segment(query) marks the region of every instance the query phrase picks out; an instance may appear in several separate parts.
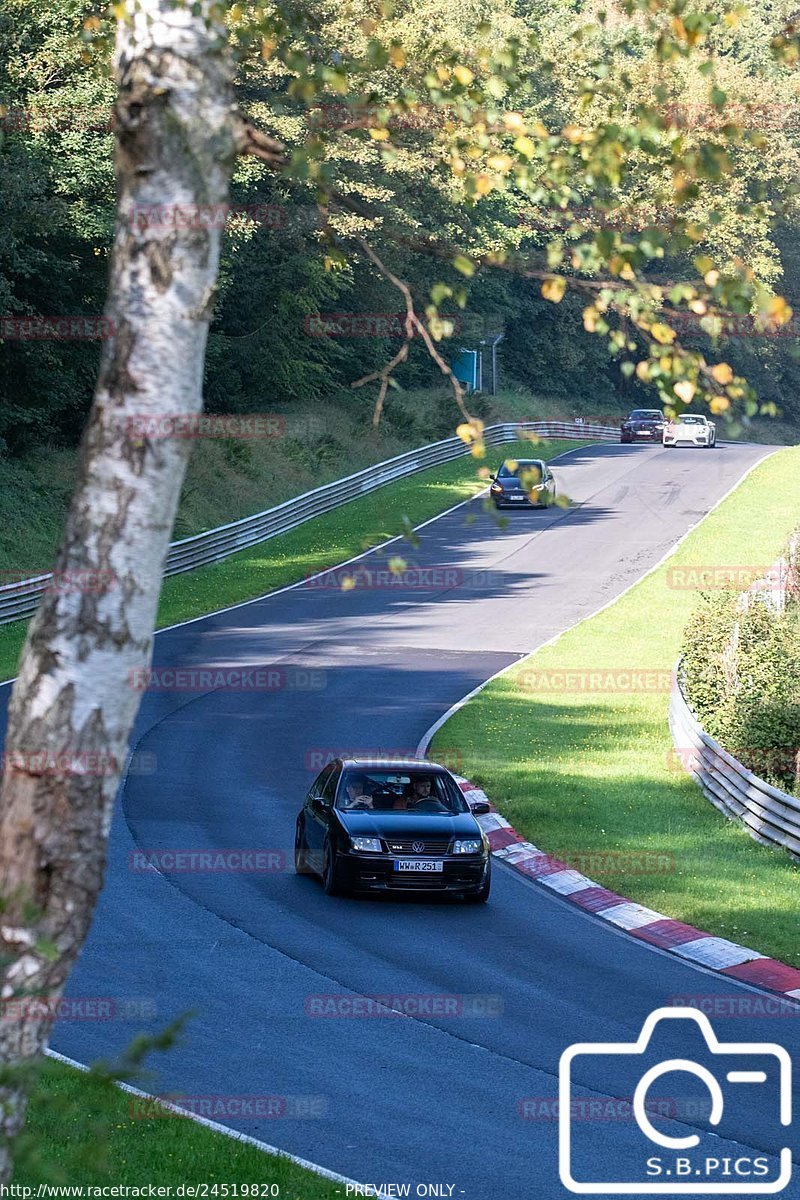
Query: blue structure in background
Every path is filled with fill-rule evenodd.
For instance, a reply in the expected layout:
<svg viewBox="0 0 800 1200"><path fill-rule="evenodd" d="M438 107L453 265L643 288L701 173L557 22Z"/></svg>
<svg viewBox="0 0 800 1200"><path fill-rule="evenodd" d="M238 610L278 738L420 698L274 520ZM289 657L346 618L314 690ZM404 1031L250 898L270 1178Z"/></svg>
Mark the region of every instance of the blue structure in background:
<svg viewBox="0 0 800 1200"><path fill-rule="evenodd" d="M475 390L478 386L478 351L462 349L459 355L452 364L452 369L456 378L470 390Z"/></svg>
<svg viewBox="0 0 800 1200"><path fill-rule="evenodd" d="M452 369L455 376L469 390L483 391L483 351L485 346L491 350L491 369L492 373L491 394L496 396L497 388L497 347L506 335L501 332L491 334L480 340L478 349L474 350L466 349L462 347L459 355L452 364Z"/></svg>

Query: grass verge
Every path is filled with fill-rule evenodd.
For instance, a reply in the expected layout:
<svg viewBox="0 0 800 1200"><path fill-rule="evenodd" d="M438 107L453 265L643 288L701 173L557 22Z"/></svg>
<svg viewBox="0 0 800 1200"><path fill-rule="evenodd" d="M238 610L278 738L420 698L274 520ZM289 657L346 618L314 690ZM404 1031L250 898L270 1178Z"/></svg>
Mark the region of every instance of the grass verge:
<svg viewBox="0 0 800 1200"><path fill-rule="evenodd" d="M727 500L704 520L666 563L606 610L580 624L488 686L444 726L432 744L461 748L465 774L484 787L505 817L531 841L611 889L666 914L800 967L798 912L800 870L785 854L762 847L716 811L676 761L667 724L669 675L677 658L682 631L699 593L676 587L675 567L766 565L776 559L800 511L800 447L781 450L757 467ZM658 874L640 874L642 850L665 856ZM623 691L626 673L637 672L644 684L661 690ZM567 688L560 682L563 671L575 672Z"/></svg>
<svg viewBox="0 0 800 1200"><path fill-rule="evenodd" d="M487 484L476 476L480 464L469 455L390 484L373 493L218 563L166 579L162 587L157 624L161 628L261 595L343 561L404 532L406 525L415 526L479 492ZM25 634L26 621L0 627L0 680L13 676ZM532 454L530 442L519 442L488 450L486 464L500 463L503 456ZM532 453L547 459L590 442L554 441L540 443Z"/></svg>
<svg viewBox="0 0 800 1200"><path fill-rule="evenodd" d="M142 1187L149 1185L209 1184L208 1197L232 1195L230 1187L226 1194L221 1185L259 1184L258 1196L278 1195L281 1200L341 1200L343 1186L319 1176L286 1159L227 1137L116 1088L106 1080L86 1074L57 1061L46 1059L31 1101L12 1183L27 1187L42 1184L82 1186L117 1184Z"/></svg>

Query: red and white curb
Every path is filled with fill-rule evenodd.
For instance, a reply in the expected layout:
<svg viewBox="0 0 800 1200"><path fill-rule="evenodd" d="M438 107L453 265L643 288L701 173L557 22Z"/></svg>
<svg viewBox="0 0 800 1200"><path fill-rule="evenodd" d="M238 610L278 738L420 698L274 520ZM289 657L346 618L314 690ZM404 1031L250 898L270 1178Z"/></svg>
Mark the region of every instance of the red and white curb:
<svg viewBox="0 0 800 1200"><path fill-rule="evenodd" d="M490 804L492 812L475 816L487 836L493 854L522 875L560 894L563 898L645 942L727 976L800 1001L800 970L720 937L716 937L629 900L596 883L569 865L554 858L527 841L496 811L483 790L461 776L456 777L468 803L484 802Z"/></svg>

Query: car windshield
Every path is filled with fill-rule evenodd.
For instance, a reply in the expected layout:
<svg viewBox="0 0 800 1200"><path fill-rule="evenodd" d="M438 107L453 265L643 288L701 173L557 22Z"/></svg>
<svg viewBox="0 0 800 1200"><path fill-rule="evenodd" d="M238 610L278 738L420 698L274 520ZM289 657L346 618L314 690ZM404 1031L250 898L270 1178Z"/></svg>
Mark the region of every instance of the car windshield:
<svg viewBox="0 0 800 1200"><path fill-rule="evenodd" d="M705 417L698 415L683 415L680 419L680 423L685 424L690 424L703 425L707 423Z"/></svg>
<svg viewBox="0 0 800 1200"><path fill-rule="evenodd" d="M655 410L633 410L629 419L636 420L658 420L662 419L662 412Z"/></svg>
<svg viewBox="0 0 800 1200"><path fill-rule="evenodd" d="M341 810L355 809L404 813L451 814L469 812L469 807L455 783L447 775L423 770L389 771L351 768L344 772L337 794L336 807Z"/></svg>
<svg viewBox="0 0 800 1200"><path fill-rule="evenodd" d="M517 478L521 477L527 481L538 482L544 472L544 467L542 462L538 460L521 460L515 461L507 460L502 465L498 473L498 478Z"/></svg>

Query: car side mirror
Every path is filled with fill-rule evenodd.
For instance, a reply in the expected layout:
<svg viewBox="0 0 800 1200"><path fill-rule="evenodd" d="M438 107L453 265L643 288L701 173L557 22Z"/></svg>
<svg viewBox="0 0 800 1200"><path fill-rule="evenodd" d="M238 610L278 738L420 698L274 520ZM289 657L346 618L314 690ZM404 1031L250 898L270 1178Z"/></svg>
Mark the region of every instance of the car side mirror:
<svg viewBox="0 0 800 1200"><path fill-rule="evenodd" d="M492 473L490 473L489 478L492 480L496 480L496 475Z"/></svg>
<svg viewBox="0 0 800 1200"><path fill-rule="evenodd" d="M488 802L482 801L477 801L470 805L471 811L473 815L483 815L488 813L492 810Z"/></svg>

